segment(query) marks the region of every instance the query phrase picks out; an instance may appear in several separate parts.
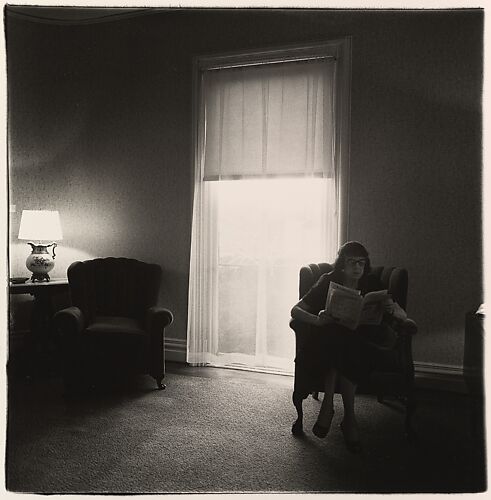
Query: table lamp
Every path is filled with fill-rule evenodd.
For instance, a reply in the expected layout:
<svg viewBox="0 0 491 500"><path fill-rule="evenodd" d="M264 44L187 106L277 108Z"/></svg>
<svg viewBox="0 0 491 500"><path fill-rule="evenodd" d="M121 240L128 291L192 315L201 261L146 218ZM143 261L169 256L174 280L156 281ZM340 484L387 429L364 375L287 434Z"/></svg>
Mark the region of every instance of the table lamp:
<svg viewBox="0 0 491 500"><path fill-rule="evenodd" d="M36 240L28 242L32 249L32 253L26 258L26 266L32 272L31 281L50 281L49 273L54 267L55 252L54 251L57 245L54 240L62 240L62 234L60 220L58 211L32 210L23 210L22 213L18 238L24 240ZM52 247L52 256L48 251L48 247Z"/></svg>

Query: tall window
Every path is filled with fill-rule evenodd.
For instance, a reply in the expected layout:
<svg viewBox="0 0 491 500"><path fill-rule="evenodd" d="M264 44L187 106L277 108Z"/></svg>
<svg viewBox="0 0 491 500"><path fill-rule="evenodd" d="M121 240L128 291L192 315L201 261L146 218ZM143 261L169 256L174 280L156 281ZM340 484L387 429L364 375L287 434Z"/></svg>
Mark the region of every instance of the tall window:
<svg viewBox="0 0 491 500"><path fill-rule="evenodd" d="M289 372L293 372L294 336L288 325L290 308L298 299L298 269L306 263L333 260L341 229L340 212L343 181L340 113L343 109L340 67L346 46L341 42L331 44L287 51L262 53L245 56L200 59L198 67L199 87L192 242L190 277L188 331L188 361L193 364L212 364Z"/></svg>

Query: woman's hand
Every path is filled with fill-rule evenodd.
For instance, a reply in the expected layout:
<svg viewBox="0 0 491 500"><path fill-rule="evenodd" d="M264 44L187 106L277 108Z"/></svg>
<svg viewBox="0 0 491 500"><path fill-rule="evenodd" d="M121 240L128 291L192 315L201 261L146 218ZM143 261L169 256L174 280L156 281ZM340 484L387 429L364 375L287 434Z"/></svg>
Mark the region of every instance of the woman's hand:
<svg viewBox="0 0 491 500"><path fill-rule="evenodd" d="M339 321L339 319L334 317L330 315L330 313L325 310L321 310L318 314L317 319L317 326L323 326L329 324L335 323Z"/></svg>
<svg viewBox="0 0 491 500"><path fill-rule="evenodd" d="M391 299L388 299L384 304L384 309L387 314L393 318L400 321L404 321L407 317L406 313L396 302Z"/></svg>
<svg viewBox="0 0 491 500"><path fill-rule="evenodd" d="M393 300L391 299L387 299L383 304L385 312L390 315L392 316L394 314L395 310L395 304Z"/></svg>

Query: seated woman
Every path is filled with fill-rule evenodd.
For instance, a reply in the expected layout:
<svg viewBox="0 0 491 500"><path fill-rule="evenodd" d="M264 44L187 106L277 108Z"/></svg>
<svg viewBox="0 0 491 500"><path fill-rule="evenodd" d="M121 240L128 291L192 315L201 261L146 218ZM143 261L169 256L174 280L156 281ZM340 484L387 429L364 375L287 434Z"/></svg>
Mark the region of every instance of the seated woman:
<svg viewBox="0 0 491 500"><path fill-rule="evenodd" d="M313 428L313 433L320 438L325 437L329 431L334 412L333 399L335 388L341 393L344 407L344 416L341 427L348 448L352 451L361 451L355 414L355 394L357 385L368 378L374 369L389 368L398 361L392 357L396 336L390 325L393 322L405 319L405 311L390 299L384 302L384 319L380 325L360 325L355 330L351 330L337 323L337 318L332 317L325 309L328 290L331 281L350 288L360 290L361 295L384 288L378 278L370 274L370 265L369 254L362 244L355 241L345 243L339 250L333 271L323 275L292 309L291 316L295 319L312 325L310 337L299 361L297 353L296 362L308 363L311 370L323 377L325 393L317 420Z"/></svg>

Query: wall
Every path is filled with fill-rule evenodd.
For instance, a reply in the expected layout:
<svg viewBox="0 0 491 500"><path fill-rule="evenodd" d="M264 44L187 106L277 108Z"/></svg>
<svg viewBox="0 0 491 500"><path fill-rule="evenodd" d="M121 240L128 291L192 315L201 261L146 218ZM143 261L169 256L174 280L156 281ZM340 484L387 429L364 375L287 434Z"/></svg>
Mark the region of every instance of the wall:
<svg viewBox="0 0 491 500"><path fill-rule="evenodd" d="M443 369L461 366L463 351L464 313L481 303L481 97L483 12L479 11L362 11L263 10L259 11L195 10L162 11L112 22L65 26L7 17L10 196L18 211L12 216L12 273L21 275L28 246L15 240L21 210L41 207L59 209L65 234L53 276L63 276L70 261L90 256L123 255L161 264L167 275L160 300L175 312L175 321L167 335L183 348L186 334L188 274L191 230L192 182L192 56L323 40L352 35L351 163L349 237L366 242L373 262L407 266L410 277L408 311L421 327L413 348L417 362L443 365Z"/></svg>

